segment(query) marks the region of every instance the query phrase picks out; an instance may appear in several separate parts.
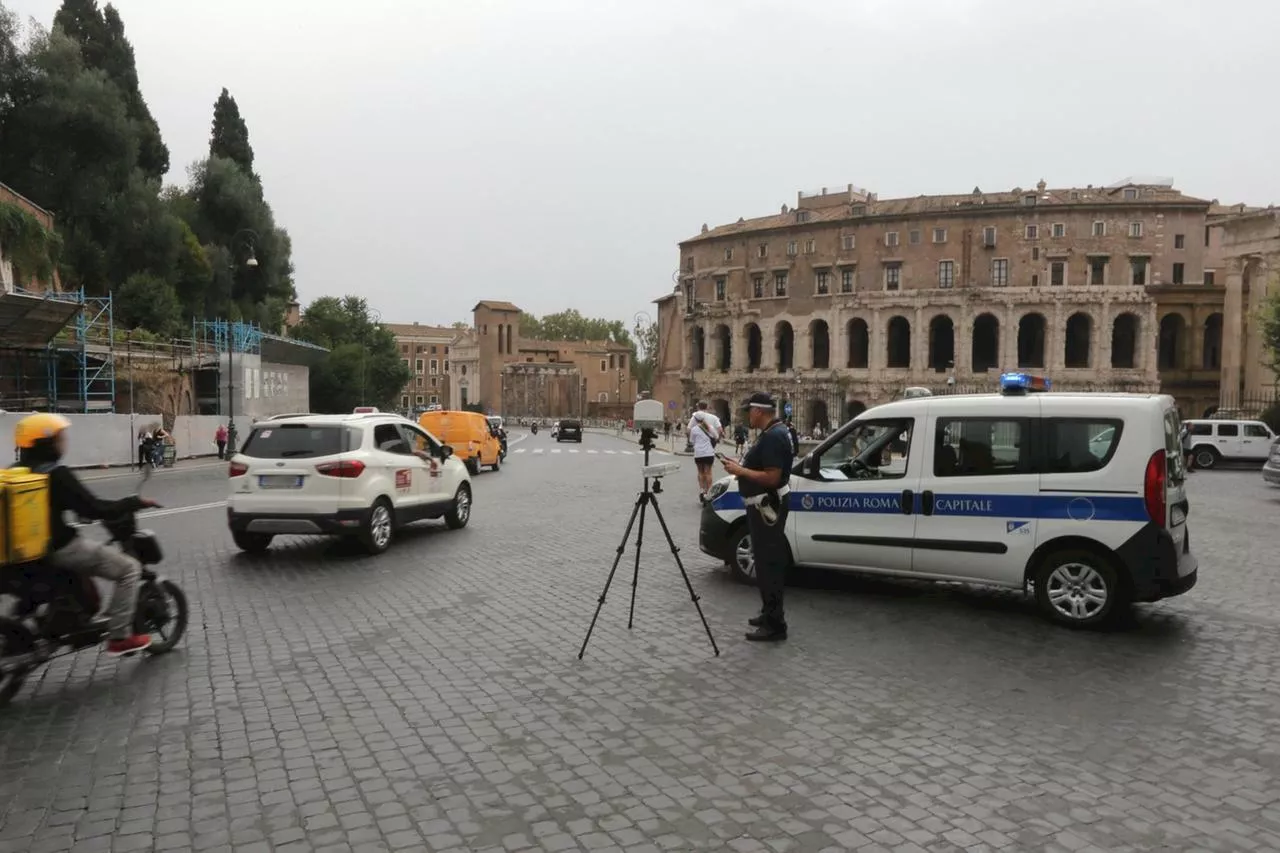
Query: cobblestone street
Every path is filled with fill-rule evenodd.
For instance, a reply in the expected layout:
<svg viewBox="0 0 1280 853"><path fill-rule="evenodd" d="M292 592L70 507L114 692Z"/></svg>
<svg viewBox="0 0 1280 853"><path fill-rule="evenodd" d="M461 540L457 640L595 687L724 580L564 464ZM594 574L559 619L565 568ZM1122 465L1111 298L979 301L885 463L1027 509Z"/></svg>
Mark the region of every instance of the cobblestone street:
<svg viewBox="0 0 1280 853"><path fill-rule="evenodd" d="M40 671L0 715L0 851L273 850L590 851L1104 851L1280 849L1280 612L1278 490L1267 489L1255 468L1192 473L1190 529L1201 566L1199 586L1183 597L1136 609L1130 624L1106 633L1068 631L1048 625L1021 595L802 573L788 592L789 642L765 647L741 641L760 600L697 550L697 504L691 459L658 497L723 654L715 658L658 525L647 524L633 630L626 630L631 558L625 558L583 661L576 657L641 480L634 443L593 433L580 446L557 445L545 433L520 439L501 471L475 477L475 513L465 531L431 524L403 531L388 553L375 559L331 540L282 537L265 557L237 553L225 528L226 479L220 466L163 472L148 490L167 507L148 521L168 551L162 571L185 587L194 609L188 637L169 657L116 662L87 650ZM91 484L104 494L124 494L134 480L113 473Z"/></svg>

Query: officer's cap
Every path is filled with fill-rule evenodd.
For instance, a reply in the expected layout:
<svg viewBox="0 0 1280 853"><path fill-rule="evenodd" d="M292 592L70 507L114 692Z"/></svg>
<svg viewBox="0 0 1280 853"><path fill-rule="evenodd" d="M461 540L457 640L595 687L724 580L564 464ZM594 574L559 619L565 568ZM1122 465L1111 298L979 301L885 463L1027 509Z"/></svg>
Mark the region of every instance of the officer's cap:
<svg viewBox="0 0 1280 853"><path fill-rule="evenodd" d="M750 397L748 401L748 408L756 408L771 411L777 410L776 403L771 395L766 392L757 392Z"/></svg>

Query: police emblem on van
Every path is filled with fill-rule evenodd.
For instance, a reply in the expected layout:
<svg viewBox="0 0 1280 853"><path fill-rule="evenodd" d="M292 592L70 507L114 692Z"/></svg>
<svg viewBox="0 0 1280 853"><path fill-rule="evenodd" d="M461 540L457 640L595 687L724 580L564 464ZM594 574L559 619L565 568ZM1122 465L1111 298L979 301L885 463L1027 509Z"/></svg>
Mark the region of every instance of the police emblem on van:
<svg viewBox="0 0 1280 853"><path fill-rule="evenodd" d="M1008 521L1006 525L1007 534L1030 535L1031 531L1028 521Z"/></svg>
<svg viewBox="0 0 1280 853"><path fill-rule="evenodd" d="M801 507L805 510L812 510L815 502L813 496L809 494L804 494L801 498Z"/></svg>

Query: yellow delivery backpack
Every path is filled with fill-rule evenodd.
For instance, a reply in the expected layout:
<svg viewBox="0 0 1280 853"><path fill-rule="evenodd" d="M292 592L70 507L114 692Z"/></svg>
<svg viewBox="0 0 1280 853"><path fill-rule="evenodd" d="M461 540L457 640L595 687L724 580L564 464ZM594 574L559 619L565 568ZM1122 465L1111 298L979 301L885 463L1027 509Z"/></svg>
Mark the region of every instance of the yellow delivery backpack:
<svg viewBox="0 0 1280 853"><path fill-rule="evenodd" d="M50 538L50 517L48 475L33 473L28 468L0 469L0 567L38 560L46 554Z"/></svg>

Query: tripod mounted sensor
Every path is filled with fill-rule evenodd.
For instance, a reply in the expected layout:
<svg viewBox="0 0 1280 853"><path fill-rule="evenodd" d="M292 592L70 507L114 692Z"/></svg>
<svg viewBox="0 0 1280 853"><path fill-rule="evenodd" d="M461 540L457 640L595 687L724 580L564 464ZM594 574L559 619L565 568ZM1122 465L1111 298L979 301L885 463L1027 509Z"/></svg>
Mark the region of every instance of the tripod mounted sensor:
<svg viewBox="0 0 1280 853"><path fill-rule="evenodd" d="M716 656L719 651L692 584L679 556L679 547L675 544L655 497L662 492L662 477L679 470L679 464L674 462L650 464L650 456L656 435L663 426L663 409L660 401L641 400L636 403L633 416L636 427L640 429L640 446L644 450L643 487L637 498L589 627L578 655L580 660L584 657L586 649L633 530L637 530L630 606L627 626L629 630L633 627L635 602L646 513L650 505L658 520L674 559Z"/></svg>

